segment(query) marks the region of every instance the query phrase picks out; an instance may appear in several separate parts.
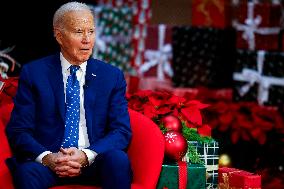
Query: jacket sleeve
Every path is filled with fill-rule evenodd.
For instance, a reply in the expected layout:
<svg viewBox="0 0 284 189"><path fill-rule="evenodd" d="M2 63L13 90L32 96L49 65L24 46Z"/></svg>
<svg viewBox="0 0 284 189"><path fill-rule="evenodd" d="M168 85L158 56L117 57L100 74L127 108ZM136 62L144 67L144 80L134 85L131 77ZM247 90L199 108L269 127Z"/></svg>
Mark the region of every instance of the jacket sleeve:
<svg viewBox="0 0 284 189"><path fill-rule="evenodd" d="M35 95L33 92L33 88L32 83L30 80L30 75L27 65L22 68L21 74L19 79L19 83L17 93L14 99L14 107L11 116L11 118L6 128L6 133L11 147L15 155L20 158L26 160L34 160L38 155L47 150L33 138L34 133L35 129Z"/></svg>
<svg viewBox="0 0 284 189"><path fill-rule="evenodd" d="M120 70L117 75L116 84L112 91L110 101L107 120L107 134L101 139L92 144L89 148L97 153L101 153L106 151L115 149L122 150L126 149L129 145L132 133L131 132L130 121L128 109L128 104L126 98L126 82L123 74Z"/></svg>

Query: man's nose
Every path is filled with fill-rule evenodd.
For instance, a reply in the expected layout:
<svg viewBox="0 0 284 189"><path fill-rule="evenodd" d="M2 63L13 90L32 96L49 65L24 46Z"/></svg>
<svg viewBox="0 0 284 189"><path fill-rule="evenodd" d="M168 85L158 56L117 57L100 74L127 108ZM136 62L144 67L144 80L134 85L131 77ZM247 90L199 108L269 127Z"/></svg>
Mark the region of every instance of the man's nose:
<svg viewBox="0 0 284 189"><path fill-rule="evenodd" d="M85 43L89 43L91 40L93 36L90 32L84 32L82 37L82 41Z"/></svg>

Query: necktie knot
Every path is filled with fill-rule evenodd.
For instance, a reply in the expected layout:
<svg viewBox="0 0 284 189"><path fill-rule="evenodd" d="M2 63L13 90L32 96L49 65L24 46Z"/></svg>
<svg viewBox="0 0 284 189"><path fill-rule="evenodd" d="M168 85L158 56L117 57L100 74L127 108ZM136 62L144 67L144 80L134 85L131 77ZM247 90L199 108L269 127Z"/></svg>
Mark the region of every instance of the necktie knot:
<svg viewBox="0 0 284 189"><path fill-rule="evenodd" d="M75 65L71 65L70 68L70 73L71 75L76 73L76 71L80 69L80 67Z"/></svg>

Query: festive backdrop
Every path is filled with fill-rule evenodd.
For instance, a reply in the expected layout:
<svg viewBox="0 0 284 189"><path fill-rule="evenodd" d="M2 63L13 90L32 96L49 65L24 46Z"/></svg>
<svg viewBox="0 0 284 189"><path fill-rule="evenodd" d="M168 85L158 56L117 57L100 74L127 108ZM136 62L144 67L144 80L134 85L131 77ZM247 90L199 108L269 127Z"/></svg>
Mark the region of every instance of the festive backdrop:
<svg viewBox="0 0 284 189"><path fill-rule="evenodd" d="M84 1L96 12L96 45L92 57L103 60L123 70L128 84L127 95L129 107L151 118L164 133L166 144L165 159L157 188L217 188L218 183L220 188L284 188L284 170L284 56L283 1L278 0L113 0L90 0ZM59 51L52 32L52 17L56 9L68 0L52 0L43 2L6 0L0 2L0 121L5 125L8 121L13 104L12 99L17 89L17 79L23 65L32 60Z"/></svg>

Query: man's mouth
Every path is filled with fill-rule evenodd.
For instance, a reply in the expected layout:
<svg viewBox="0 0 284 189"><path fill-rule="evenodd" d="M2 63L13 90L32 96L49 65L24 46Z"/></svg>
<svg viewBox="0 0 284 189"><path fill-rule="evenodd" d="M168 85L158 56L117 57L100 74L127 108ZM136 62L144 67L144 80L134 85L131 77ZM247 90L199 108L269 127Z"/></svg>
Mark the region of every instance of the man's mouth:
<svg viewBox="0 0 284 189"><path fill-rule="evenodd" d="M79 50L85 51L89 51L91 49L87 48L82 48Z"/></svg>

